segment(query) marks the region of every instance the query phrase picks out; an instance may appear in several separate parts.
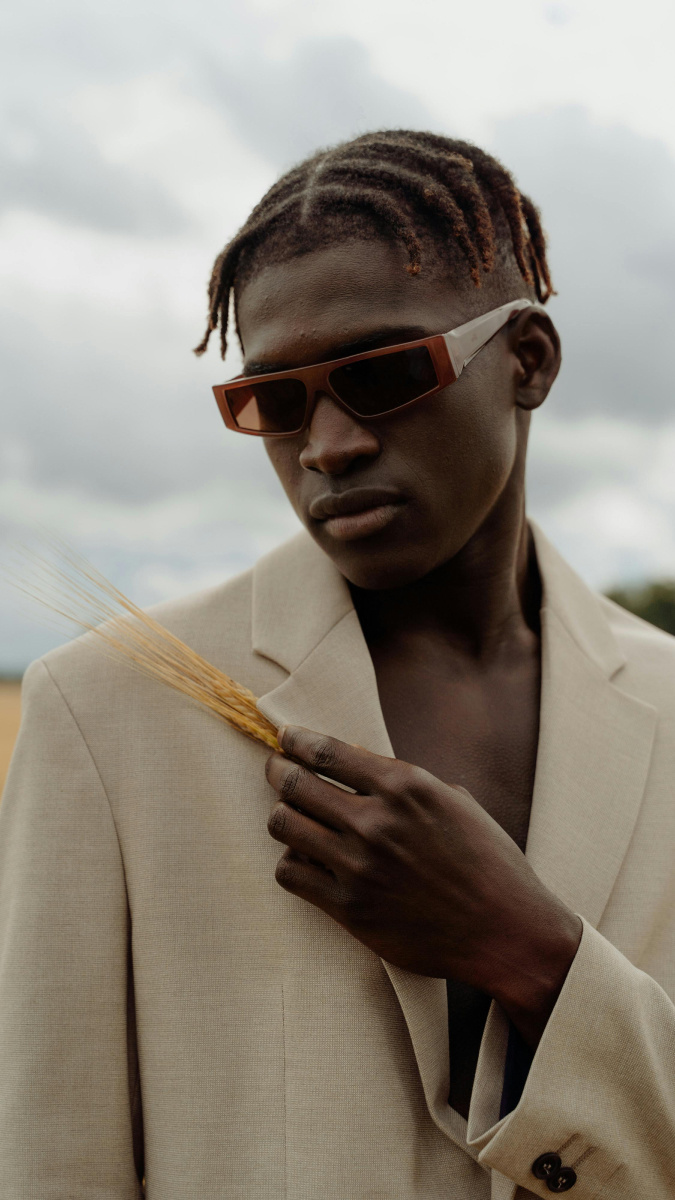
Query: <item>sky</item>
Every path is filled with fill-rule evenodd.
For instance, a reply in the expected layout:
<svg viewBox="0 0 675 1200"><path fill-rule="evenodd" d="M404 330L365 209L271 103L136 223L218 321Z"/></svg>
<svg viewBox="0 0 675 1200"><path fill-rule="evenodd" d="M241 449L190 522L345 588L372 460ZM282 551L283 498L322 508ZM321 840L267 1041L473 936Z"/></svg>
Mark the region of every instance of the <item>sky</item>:
<svg viewBox="0 0 675 1200"><path fill-rule="evenodd" d="M675 10L670 0L511 1L397 0L296 0L163 0L162 5L128 0L24 0L0 12L0 389L0 563L12 560L15 545L46 529L68 540L142 605L197 590L240 571L299 528L258 440L230 434L221 422L209 387L238 371L236 346L223 364L214 345L200 361L190 351L203 332L206 282L213 258L280 173L315 148L376 127L424 128L474 140L502 159L542 210L557 294L549 306L563 339L564 367L546 404L533 421L528 487L530 512L588 583L597 588L675 575L675 423L672 352L675 305L675 83L672 68ZM16 672L63 637L44 627L41 616L4 584L0 586L0 672Z"/></svg>

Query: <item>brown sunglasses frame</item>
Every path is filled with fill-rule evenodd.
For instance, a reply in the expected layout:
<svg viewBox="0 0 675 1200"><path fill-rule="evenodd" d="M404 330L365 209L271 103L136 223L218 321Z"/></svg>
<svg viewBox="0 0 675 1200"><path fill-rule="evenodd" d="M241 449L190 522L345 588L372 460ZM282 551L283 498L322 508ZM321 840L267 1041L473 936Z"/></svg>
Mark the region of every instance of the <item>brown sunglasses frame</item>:
<svg viewBox="0 0 675 1200"><path fill-rule="evenodd" d="M435 394L456 381L466 365L501 328L526 308L545 314L542 304L525 299L518 299L480 316L448 333L383 347L318 364L254 376L240 376L212 388L221 415L226 426L235 432L251 436L274 438L296 437L309 426L319 395L326 395L359 421L376 421L402 411ZM403 404L374 415L364 415L357 412L335 393L329 382L329 375L335 369L356 362L415 348L425 346L430 354L438 381L436 386ZM238 425L227 401L227 392L249 387L253 384L291 378L303 382L308 393L304 420L300 427L291 431L271 432L243 428Z"/></svg>
<svg viewBox="0 0 675 1200"><path fill-rule="evenodd" d="M439 391L455 381L457 377L453 368L443 335L435 335L428 338L381 348L328 362L275 373L240 378L212 387L222 417L227 427L239 433L274 438L297 436L309 426L319 395L327 395L342 408L362 422L381 419L391 413L398 412ZM370 416L357 413L334 391L329 382L329 374L338 367L400 351L413 349L421 346L427 346L439 381L435 387L401 405L381 413ZM237 423L229 407L226 392L264 382L268 383L283 378L292 378L304 383L307 393L307 400L304 420L301 426L292 431L272 432L243 429Z"/></svg>

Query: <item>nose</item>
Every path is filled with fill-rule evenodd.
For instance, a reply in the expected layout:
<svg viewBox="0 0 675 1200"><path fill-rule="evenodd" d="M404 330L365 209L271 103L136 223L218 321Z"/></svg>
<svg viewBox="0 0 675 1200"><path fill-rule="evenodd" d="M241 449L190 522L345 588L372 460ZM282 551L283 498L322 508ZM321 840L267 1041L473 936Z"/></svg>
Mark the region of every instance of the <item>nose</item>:
<svg viewBox="0 0 675 1200"><path fill-rule="evenodd" d="M324 394L318 398L306 436L306 440L299 457L300 464L304 469L316 471L328 475L339 475L345 473L359 460L376 458L380 451L380 441L373 427L360 422L328 396Z"/></svg>

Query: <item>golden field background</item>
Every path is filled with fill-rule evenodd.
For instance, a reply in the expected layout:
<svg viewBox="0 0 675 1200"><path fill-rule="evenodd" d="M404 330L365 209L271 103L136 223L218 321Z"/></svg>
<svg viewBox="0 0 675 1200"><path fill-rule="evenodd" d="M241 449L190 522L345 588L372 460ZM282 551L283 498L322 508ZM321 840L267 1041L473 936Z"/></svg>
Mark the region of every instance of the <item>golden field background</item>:
<svg viewBox="0 0 675 1200"><path fill-rule="evenodd" d="M20 717L20 683L12 681L0 681L0 794L2 793L14 743L18 732Z"/></svg>

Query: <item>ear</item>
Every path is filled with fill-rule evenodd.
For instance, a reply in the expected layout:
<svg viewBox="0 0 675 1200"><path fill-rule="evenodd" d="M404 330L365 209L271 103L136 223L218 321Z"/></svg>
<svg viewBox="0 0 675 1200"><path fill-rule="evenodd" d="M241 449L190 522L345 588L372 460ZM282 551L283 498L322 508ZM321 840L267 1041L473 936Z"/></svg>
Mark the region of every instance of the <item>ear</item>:
<svg viewBox="0 0 675 1200"><path fill-rule="evenodd" d="M544 313L524 311L512 324L510 331L510 348L518 363L516 374L516 405L522 409L532 412L544 402L560 368L562 355L559 335L550 317Z"/></svg>

